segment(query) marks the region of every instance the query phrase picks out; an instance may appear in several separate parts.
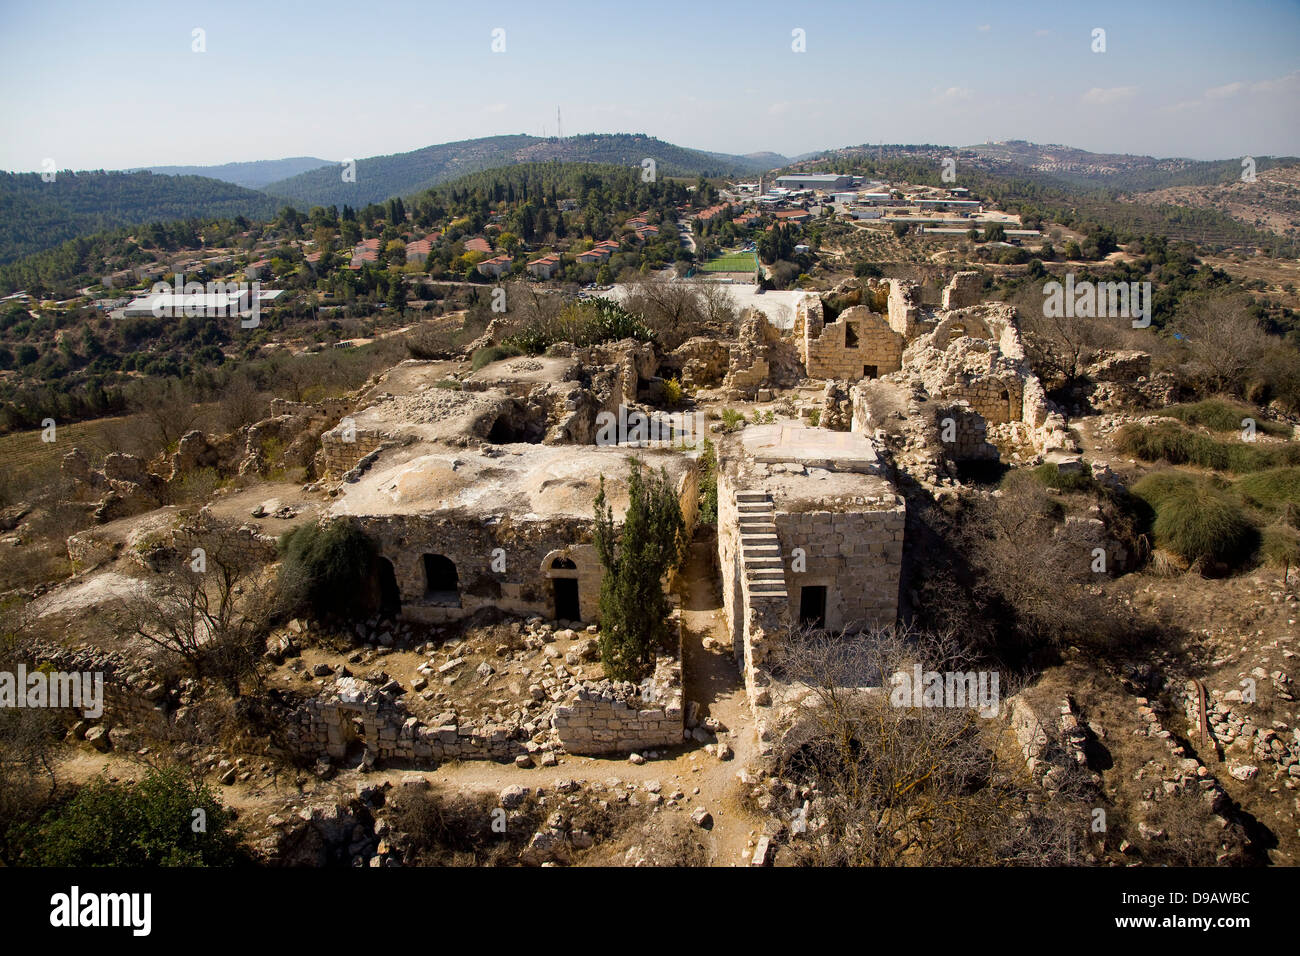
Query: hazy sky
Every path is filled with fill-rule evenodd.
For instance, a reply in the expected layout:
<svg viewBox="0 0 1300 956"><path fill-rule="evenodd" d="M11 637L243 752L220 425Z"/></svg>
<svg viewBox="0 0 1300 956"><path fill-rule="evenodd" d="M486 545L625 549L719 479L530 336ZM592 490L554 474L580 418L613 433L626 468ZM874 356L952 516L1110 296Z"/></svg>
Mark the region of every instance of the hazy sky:
<svg viewBox="0 0 1300 956"><path fill-rule="evenodd" d="M563 132L643 132L680 145L725 152L778 151L789 155L866 142L960 145L1007 138L1066 144L1092 150L1203 158L1300 154L1300 3L1290 2L946 2L713 3L709 2L384 2L77 2L0 0L0 169L33 171L49 157L58 169L218 163L308 155L333 160L399 152L441 142L506 133L555 134L556 108L563 112ZM1106 52L1092 52L1094 28L1105 29ZM193 30L205 30L206 53L193 52ZM806 53L791 49L796 28L806 32ZM503 29L505 52L492 52L493 32Z"/></svg>

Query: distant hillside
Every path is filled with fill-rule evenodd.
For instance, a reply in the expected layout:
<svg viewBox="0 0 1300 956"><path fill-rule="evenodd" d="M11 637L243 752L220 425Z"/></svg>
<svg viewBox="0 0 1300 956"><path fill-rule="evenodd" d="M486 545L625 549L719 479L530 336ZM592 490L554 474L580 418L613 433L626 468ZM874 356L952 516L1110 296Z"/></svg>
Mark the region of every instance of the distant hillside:
<svg viewBox="0 0 1300 956"><path fill-rule="evenodd" d="M196 176L162 176L147 172L58 172L54 182L44 182L39 173L0 173L0 264L56 246L74 237L125 225L197 218L245 216L253 220L272 217L282 204L268 195L214 179Z"/></svg>
<svg viewBox="0 0 1300 956"><path fill-rule="evenodd" d="M1174 186L1158 190L1136 193L1131 198L1136 202L1146 204L1164 204L1192 209L1210 209L1217 210L1246 225L1266 230L1281 236L1300 237L1300 163L1279 164L1258 171L1255 183L1242 182L1239 176L1232 181L1203 185Z"/></svg>
<svg viewBox="0 0 1300 956"><path fill-rule="evenodd" d="M1230 209L1227 202L1194 202L1185 197L1149 197L1158 183L1206 182L1228 186L1240 179L1240 159L1212 162L1107 156L1064 147L1040 147L1023 142L969 147L926 145L864 145L829 150L786 167L788 171L850 173L875 178L941 187L942 159L956 157L957 184L1032 222L1049 221L1076 228L1103 226L1123 236L1157 235L1205 243L1207 248L1254 245L1276 256L1295 256L1297 241L1285 228L1268 232L1259 210ZM1289 216L1294 200L1284 184L1232 194L1234 202L1248 197L1268 204L1277 212ZM1257 173L1293 165L1295 160L1257 159ZM1054 164L1072 164L1072 169L1044 168Z"/></svg>
<svg viewBox="0 0 1300 956"><path fill-rule="evenodd" d="M654 159L658 176L739 175L772 169L767 159L704 152L680 147L641 134L590 134L559 139L519 135L498 136L437 145L405 153L357 160L355 183L343 183L339 164L315 170L267 185L266 192L289 198L304 209L316 205L350 205L357 208L396 196L408 196L470 173L522 163L557 161L639 166L646 157Z"/></svg>
<svg viewBox="0 0 1300 956"><path fill-rule="evenodd" d="M332 165L332 161L313 157L295 157L285 159L230 163L210 166L166 166L146 167L129 170L131 172L146 171L168 176L201 176L228 182L249 189L261 189L276 181L289 178L320 167Z"/></svg>
<svg viewBox="0 0 1300 956"><path fill-rule="evenodd" d="M1057 144L1040 145L1024 141L1008 141L962 147L963 151L1049 175L1058 180L1083 186L1099 187L1122 192L1139 192L1181 186L1207 186L1239 182L1242 171L1242 157L1211 161L1171 158L1158 159L1150 156L1096 153ZM1255 158L1257 172L1277 165L1293 163L1295 158L1276 158L1260 156Z"/></svg>

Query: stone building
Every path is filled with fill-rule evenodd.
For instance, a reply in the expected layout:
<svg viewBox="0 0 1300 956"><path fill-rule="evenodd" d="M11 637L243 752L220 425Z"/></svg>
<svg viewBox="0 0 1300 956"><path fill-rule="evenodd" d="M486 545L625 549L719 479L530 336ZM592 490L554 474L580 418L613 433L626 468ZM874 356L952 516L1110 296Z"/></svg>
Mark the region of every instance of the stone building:
<svg viewBox="0 0 1300 956"><path fill-rule="evenodd" d="M634 453L650 470L664 469L676 489L688 527L694 526L698 503L697 465L692 455L656 448L508 444L461 448L439 443L390 448L355 482L344 485L328 517L353 520L379 546L379 589L385 611L427 623L459 620L487 606L518 614L539 614L549 619L588 622L596 621L602 571L592 544L595 499L602 479L617 524L628 504L627 478Z"/></svg>
<svg viewBox="0 0 1300 956"><path fill-rule="evenodd" d="M872 441L862 435L782 424L747 428L718 452L722 462L718 478L718 544L724 611L760 731L766 733L768 707L772 704L774 679L769 667L771 653L790 627L808 626L851 631L895 623L897 617L906 505L887 478Z"/></svg>

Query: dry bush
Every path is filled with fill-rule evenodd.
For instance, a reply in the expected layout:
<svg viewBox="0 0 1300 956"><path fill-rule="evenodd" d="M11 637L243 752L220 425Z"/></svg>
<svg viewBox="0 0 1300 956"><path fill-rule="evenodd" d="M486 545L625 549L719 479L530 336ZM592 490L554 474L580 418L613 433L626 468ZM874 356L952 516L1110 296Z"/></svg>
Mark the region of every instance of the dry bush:
<svg viewBox="0 0 1300 956"><path fill-rule="evenodd" d="M736 334L739 316L726 289L717 283L672 281L656 276L633 283L621 303L626 310L641 317L665 351L671 351L693 336L732 337Z"/></svg>
<svg viewBox="0 0 1300 956"><path fill-rule="evenodd" d="M977 667L964 645L952 636L879 627L856 635L804 631L790 634L779 647L779 677L807 693L797 705L784 711L779 727L779 775L808 800L809 834L790 843L794 861L808 865L926 866L931 865L1054 865L1078 863L1085 852L1086 809L1073 782L1046 803L1018 762L1005 762L997 749L1002 724L966 707L893 705L891 676L920 665L923 671L970 672Z"/></svg>
<svg viewBox="0 0 1300 956"><path fill-rule="evenodd" d="M1116 619L1112 606L1098 585L1106 576L1093 571L1092 544L1058 532L1065 509L1032 474L1014 472L1008 475L998 495L978 498L963 515L958 533L959 545L976 576L975 593L987 616L1008 622L1004 636L1026 649L1075 643L1105 646L1126 634L1125 623Z"/></svg>
<svg viewBox="0 0 1300 956"><path fill-rule="evenodd" d="M1184 372L1191 384L1203 394L1226 392L1239 396L1244 395L1246 386L1258 365L1274 344L1257 319L1249 313L1249 302L1242 296L1218 296L1210 298L1196 298L1184 303L1172 323L1172 330L1181 334L1187 356Z"/></svg>

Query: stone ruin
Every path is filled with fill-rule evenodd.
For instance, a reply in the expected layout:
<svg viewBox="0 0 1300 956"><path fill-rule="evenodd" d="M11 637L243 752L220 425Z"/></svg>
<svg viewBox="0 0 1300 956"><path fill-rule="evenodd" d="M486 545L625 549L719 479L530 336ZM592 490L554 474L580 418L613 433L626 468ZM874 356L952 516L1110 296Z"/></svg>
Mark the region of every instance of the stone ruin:
<svg viewBox="0 0 1300 956"><path fill-rule="evenodd" d="M718 556L721 569L724 611L761 740L772 741L774 705L785 693L772 671L772 654L789 629L805 625L852 632L874 625L892 625L897 619L906 506L892 486L872 440L864 436L793 425L750 426L720 446L718 485Z"/></svg>

